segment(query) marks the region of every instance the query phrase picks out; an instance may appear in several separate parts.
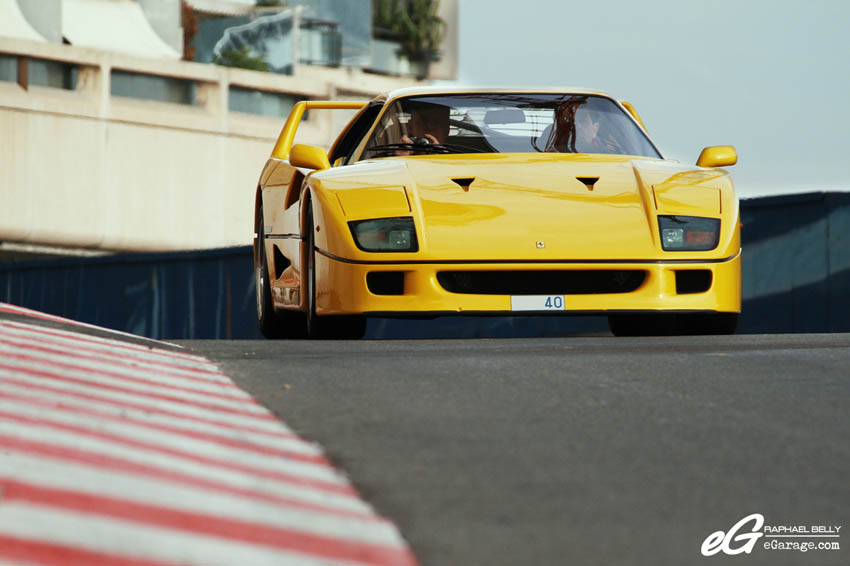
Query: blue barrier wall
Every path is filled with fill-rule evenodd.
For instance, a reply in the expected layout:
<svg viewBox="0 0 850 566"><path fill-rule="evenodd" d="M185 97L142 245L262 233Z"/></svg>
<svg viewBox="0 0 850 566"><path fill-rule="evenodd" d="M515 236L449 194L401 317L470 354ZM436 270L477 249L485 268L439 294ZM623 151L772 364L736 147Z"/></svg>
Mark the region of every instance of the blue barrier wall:
<svg viewBox="0 0 850 566"><path fill-rule="evenodd" d="M252 254L250 246L223 249L173 253L119 255L95 258L0 264L0 301L11 303L93 324L159 339L226 338L260 338L256 326ZM742 200L743 280L744 303L739 333L850 332L850 193L810 193ZM370 319L366 337L464 337L553 336L581 332L599 332L607 330L605 317L499 317L495 318L445 317L427 321Z"/></svg>
<svg viewBox="0 0 850 566"><path fill-rule="evenodd" d="M10 303L76 320L158 339L201 338L257 338L261 336L256 327L252 252L251 246L189 252L145 254L128 254L82 259L67 259L15 264L0 264L0 300Z"/></svg>
<svg viewBox="0 0 850 566"><path fill-rule="evenodd" d="M791 332L850 332L850 193L809 193L747 200L742 201L743 281L744 300L740 331L754 333Z"/></svg>

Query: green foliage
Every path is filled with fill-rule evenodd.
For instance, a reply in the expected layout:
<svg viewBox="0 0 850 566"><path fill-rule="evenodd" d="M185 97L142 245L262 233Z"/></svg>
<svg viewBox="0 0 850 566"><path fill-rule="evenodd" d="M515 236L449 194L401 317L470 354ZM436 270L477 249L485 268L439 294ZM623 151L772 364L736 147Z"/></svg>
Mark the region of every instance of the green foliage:
<svg viewBox="0 0 850 566"><path fill-rule="evenodd" d="M246 45L237 49L229 49L222 51L221 55L213 57L213 63L220 65L267 72L271 69L269 65L262 56L253 55L251 51Z"/></svg>
<svg viewBox="0 0 850 566"><path fill-rule="evenodd" d="M427 62L439 60L439 48L444 38L446 25L438 15L439 0L373 0L373 25L377 33L397 39L401 42L402 51L410 61Z"/></svg>

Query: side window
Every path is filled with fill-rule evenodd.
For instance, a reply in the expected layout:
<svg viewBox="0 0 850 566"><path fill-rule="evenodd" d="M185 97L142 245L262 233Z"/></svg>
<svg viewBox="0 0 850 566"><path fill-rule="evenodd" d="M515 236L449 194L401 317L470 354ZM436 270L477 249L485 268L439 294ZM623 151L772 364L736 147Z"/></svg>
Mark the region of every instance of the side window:
<svg viewBox="0 0 850 566"><path fill-rule="evenodd" d="M353 152L358 146L363 137L367 133L383 106L383 102L377 102L369 105L355 121L335 146L330 157L331 164L335 164L342 157L340 164L344 165L348 163Z"/></svg>

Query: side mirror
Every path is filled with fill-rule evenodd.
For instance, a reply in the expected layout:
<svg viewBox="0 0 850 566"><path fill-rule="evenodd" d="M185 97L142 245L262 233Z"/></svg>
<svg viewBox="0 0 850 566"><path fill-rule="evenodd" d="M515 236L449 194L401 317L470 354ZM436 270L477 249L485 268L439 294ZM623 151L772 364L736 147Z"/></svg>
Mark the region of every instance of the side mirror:
<svg viewBox="0 0 850 566"><path fill-rule="evenodd" d="M697 161L696 165L700 167L719 167L735 165L737 162L737 153L734 146L710 146L703 149Z"/></svg>
<svg viewBox="0 0 850 566"><path fill-rule="evenodd" d="M325 150L320 147L302 144L295 144L291 149L289 155L289 160L290 164L296 167L321 171L330 168L329 158Z"/></svg>

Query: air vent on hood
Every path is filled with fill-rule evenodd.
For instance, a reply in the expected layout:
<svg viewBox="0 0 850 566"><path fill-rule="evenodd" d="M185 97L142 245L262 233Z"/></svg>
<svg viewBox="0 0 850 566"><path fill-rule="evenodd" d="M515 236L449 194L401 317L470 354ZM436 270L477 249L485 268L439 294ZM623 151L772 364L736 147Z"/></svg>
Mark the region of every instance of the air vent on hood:
<svg viewBox="0 0 850 566"><path fill-rule="evenodd" d="M576 179L585 185L588 190L592 191L596 182L599 180L599 177L576 177Z"/></svg>
<svg viewBox="0 0 850 566"><path fill-rule="evenodd" d="M452 181L460 186L464 191L468 191L470 186L475 180L475 178L452 178Z"/></svg>

